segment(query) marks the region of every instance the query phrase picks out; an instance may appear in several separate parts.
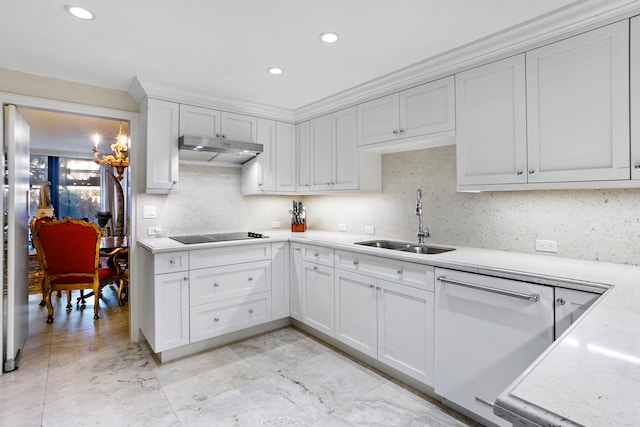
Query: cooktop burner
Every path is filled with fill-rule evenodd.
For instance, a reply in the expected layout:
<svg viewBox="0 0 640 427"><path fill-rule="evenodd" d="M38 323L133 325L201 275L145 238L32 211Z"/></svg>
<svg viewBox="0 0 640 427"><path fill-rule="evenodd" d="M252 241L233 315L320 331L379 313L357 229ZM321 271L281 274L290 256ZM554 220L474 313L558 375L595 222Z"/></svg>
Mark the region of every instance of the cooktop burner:
<svg viewBox="0 0 640 427"><path fill-rule="evenodd" d="M267 238L263 234L251 232L233 232L231 233L203 234L197 235L170 236L170 238L184 244L188 244L207 243L250 239L263 238Z"/></svg>

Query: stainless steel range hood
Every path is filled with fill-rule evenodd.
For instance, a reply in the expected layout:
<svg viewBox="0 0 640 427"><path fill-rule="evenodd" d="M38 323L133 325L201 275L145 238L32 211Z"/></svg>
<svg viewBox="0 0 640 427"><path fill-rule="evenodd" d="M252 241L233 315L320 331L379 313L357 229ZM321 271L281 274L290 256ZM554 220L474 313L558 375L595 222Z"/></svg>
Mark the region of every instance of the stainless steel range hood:
<svg viewBox="0 0 640 427"><path fill-rule="evenodd" d="M263 151L263 144L229 140L224 138L212 138L184 135L179 137L180 160L214 163L220 163L243 164Z"/></svg>

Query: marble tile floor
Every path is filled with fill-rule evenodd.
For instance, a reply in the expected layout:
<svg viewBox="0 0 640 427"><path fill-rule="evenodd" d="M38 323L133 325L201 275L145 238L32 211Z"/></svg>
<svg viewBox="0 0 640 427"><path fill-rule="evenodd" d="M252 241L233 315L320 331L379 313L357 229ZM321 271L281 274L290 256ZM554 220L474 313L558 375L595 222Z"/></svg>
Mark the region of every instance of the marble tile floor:
<svg viewBox="0 0 640 427"><path fill-rule="evenodd" d="M93 322L93 299L88 299L85 310L65 310L66 298L56 299L54 324L45 324L46 308L39 307L40 295L30 295L30 334L16 371L0 375L0 426L276 426L408 426L412 427L477 425L470 420L443 406L438 402L413 390L358 362L292 327L282 329L175 361L159 364L151 354L147 345L130 343L128 332L128 306L118 307L114 289L106 288L100 302L101 320Z"/></svg>

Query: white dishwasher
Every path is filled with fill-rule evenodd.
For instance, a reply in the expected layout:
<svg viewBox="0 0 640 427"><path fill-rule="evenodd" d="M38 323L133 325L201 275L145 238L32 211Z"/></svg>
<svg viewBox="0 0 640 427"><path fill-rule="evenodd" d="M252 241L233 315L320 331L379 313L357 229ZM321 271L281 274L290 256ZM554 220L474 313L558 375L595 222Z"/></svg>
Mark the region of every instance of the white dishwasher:
<svg viewBox="0 0 640 427"><path fill-rule="evenodd" d="M511 424L493 414L493 404L498 395L542 353L554 340L554 288L535 284L457 271L437 268L435 272L436 279L435 296L435 365L434 391L453 407L459 406L496 425L512 426Z"/></svg>

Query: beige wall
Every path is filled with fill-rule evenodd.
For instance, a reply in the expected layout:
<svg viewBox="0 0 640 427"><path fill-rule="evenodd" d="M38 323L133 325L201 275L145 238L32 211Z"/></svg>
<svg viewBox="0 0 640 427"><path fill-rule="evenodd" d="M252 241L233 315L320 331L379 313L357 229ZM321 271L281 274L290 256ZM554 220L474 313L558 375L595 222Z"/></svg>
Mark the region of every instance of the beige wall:
<svg viewBox="0 0 640 427"><path fill-rule="evenodd" d="M340 223L346 224L348 232L362 234L366 225L375 225L376 236L414 241L416 232L415 199L416 189L422 188L425 222L432 234L428 242L533 253L536 238L557 240L559 256L640 265L640 189L621 190L539 191L456 193L455 145L417 151L384 155L382 160L383 176L383 192L375 195L309 196L303 198L307 210L308 226L314 229L336 231ZM140 195L140 204L154 204L158 206L159 220L139 220L138 236L146 236L147 226L159 224L170 234L180 234L251 229L258 230L269 229L273 220L281 221L283 227L288 227L291 196L241 196L240 191L241 169L185 165L180 164L180 193L168 196Z"/></svg>
<svg viewBox="0 0 640 427"><path fill-rule="evenodd" d="M68 102L134 112L138 112L138 105L129 95L126 91L110 89L63 80L29 74L3 68L0 68L0 92Z"/></svg>

